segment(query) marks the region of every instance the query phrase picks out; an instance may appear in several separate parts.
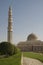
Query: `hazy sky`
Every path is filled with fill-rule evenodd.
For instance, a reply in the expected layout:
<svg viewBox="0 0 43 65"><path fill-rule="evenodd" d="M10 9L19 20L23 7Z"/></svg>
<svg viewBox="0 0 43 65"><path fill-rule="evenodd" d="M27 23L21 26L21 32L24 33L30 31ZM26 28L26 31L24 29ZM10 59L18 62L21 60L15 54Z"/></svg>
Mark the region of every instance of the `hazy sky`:
<svg viewBox="0 0 43 65"><path fill-rule="evenodd" d="M6 41L7 39L7 32L8 28L7 30L8 24L8 11L10 3L12 7L12 11L13 23L13 43L15 43L15 44L19 42L19 41L23 41L26 40L27 36L31 33L32 33L36 34L39 38L39 39L43 40L43 0L0 0L0 43L2 41ZM10 2L13 1L12 3Z"/></svg>

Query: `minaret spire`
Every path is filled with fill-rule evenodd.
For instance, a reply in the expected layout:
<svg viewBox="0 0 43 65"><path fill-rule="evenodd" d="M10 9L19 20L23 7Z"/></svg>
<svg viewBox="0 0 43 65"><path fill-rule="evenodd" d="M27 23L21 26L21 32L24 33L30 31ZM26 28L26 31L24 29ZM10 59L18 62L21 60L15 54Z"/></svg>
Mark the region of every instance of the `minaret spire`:
<svg viewBox="0 0 43 65"><path fill-rule="evenodd" d="M11 6L9 6L8 17L8 42L12 43L12 31L13 33L12 26L12 10Z"/></svg>

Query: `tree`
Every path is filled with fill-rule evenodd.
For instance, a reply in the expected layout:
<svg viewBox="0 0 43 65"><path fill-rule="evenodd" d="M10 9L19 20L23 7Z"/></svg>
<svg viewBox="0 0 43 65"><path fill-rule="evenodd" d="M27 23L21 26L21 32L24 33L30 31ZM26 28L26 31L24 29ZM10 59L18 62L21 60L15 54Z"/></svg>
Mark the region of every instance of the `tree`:
<svg viewBox="0 0 43 65"><path fill-rule="evenodd" d="M15 50L16 48L17 47L12 44L8 42L2 42L0 45L0 53L3 55L11 55L15 54L17 50Z"/></svg>

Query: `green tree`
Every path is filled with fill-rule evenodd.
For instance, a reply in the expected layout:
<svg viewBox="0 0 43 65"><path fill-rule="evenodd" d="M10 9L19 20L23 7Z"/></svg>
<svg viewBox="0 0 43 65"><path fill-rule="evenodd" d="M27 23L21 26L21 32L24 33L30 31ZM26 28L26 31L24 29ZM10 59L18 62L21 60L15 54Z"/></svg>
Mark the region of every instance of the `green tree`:
<svg viewBox="0 0 43 65"><path fill-rule="evenodd" d="M0 45L0 53L3 55L12 55L17 53L17 49L16 46L15 46L12 44L8 42L2 42Z"/></svg>

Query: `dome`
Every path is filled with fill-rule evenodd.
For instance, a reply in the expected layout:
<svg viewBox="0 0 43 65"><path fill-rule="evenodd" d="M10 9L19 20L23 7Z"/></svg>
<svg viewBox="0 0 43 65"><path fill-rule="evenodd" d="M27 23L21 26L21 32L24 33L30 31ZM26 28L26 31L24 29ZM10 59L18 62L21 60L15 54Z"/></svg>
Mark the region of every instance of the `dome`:
<svg viewBox="0 0 43 65"><path fill-rule="evenodd" d="M31 33L27 38L27 41L36 40L37 40L37 36L35 34Z"/></svg>

